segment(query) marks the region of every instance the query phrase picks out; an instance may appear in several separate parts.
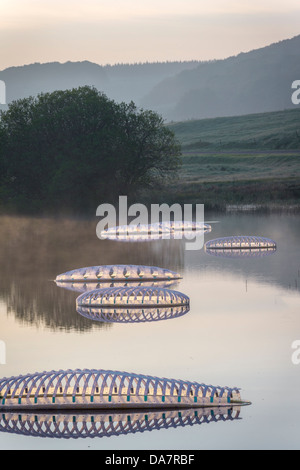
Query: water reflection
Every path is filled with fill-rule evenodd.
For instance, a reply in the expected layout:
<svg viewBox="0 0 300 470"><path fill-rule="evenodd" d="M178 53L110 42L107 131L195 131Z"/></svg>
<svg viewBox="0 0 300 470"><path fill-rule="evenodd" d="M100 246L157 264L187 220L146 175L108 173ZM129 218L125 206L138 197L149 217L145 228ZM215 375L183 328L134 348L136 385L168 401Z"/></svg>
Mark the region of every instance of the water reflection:
<svg viewBox="0 0 300 470"><path fill-rule="evenodd" d="M258 258L273 254L276 252L276 248L268 248L246 249L216 249L205 246L205 252L210 255L218 257L227 258L234 258L232 259L241 258Z"/></svg>
<svg viewBox="0 0 300 470"><path fill-rule="evenodd" d="M3 432L36 437L67 439L88 438L99 438L124 435L156 430L174 428L229 421L240 420L241 406L226 407L171 410L139 411L114 412L88 413L41 413L28 413L20 412L16 413L6 412L1 414L0 423L0 431Z"/></svg>
<svg viewBox="0 0 300 470"><path fill-rule="evenodd" d="M107 323L132 323L151 322L164 320L168 320L180 317L187 314L190 310L189 306L183 306L168 307L152 308L135 308L129 309L122 308L108 309L97 307L91 307L77 306L77 312L84 317L90 320Z"/></svg>
<svg viewBox="0 0 300 470"><path fill-rule="evenodd" d="M102 283L94 282L65 282L55 281L56 285L61 288L66 289L71 291L83 293L98 289L105 289L109 287L128 287L132 286L149 287L173 287L179 284L179 280L164 280L166 281L146 282L100 282Z"/></svg>
<svg viewBox="0 0 300 470"><path fill-rule="evenodd" d="M102 322L92 324L81 316L76 314L76 299L78 295L77 289L58 289L54 281L58 272L64 272L71 267L86 266L92 266L96 264L142 264L154 266L164 266L176 272L182 272L184 264L184 248L179 240L166 240L133 246L120 244L109 241L100 241L96 235L96 229L97 221L2 216L0 222L0 297L5 303L8 315L14 315L20 323L38 326L42 325L54 331L62 329L80 331L88 330L94 327L102 327Z"/></svg>
<svg viewBox="0 0 300 470"><path fill-rule="evenodd" d="M295 215L235 215L218 216L220 222L214 226L213 239L231 232L268 234L277 241L277 251L248 253L240 257L235 256L225 259L220 256L209 256L204 250L194 251L185 250L184 240L160 240L147 243L125 244L107 240L99 240L96 235L97 221L2 216L0 222L0 298L5 304L8 315L13 315L19 323L45 327L54 331L63 329L81 331L103 327L103 322L88 322L83 316L76 314L76 297L91 287L87 284L72 284L68 286L60 284L61 290L54 281L58 273L80 266L92 266L96 264L128 264L161 266L187 276L188 271L194 271L211 279L216 271L255 279L259 278L285 288L299 291L300 281L299 246L300 218Z"/></svg>

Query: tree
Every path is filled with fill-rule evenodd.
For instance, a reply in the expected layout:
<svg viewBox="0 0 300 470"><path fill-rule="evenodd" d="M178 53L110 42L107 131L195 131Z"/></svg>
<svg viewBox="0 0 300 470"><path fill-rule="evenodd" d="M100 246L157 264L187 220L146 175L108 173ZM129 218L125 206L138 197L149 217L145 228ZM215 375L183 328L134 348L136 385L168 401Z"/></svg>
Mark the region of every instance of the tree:
<svg viewBox="0 0 300 470"><path fill-rule="evenodd" d="M94 88L86 86L71 90L46 93L12 102L7 111L1 113L0 130L0 195L2 206L10 206L18 210L35 211L56 211L62 208L74 210L78 212L93 210L103 201L112 201L120 195L135 195L140 188L153 185L158 181L163 181L176 171L180 164L180 147L173 134L164 124L162 118L152 111L140 110L132 103L128 104L122 103L118 104Z"/></svg>

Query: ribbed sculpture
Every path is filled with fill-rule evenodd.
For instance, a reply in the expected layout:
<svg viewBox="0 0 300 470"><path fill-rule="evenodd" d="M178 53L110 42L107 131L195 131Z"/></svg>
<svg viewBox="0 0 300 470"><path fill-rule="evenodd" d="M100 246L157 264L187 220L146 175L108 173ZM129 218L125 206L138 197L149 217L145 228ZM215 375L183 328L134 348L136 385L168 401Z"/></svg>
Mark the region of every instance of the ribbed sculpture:
<svg viewBox="0 0 300 470"><path fill-rule="evenodd" d="M152 308L154 307L189 306L189 297L182 293L167 288L155 287L134 286L132 287L110 287L91 291L81 294L76 300L76 307L84 307L123 308L137 308L141 309L147 307Z"/></svg>
<svg viewBox="0 0 300 470"><path fill-rule="evenodd" d="M246 250L269 249L273 250L276 249L276 242L268 238L255 236L230 236L216 239L205 242L205 251L220 250Z"/></svg>
<svg viewBox="0 0 300 470"><path fill-rule="evenodd" d="M75 269L58 275L56 278L56 283L77 282L116 282L129 282L164 281L181 279L180 274L164 268L150 266L128 265L101 265L99 266L94 266Z"/></svg>
<svg viewBox="0 0 300 470"><path fill-rule="evenodd" d="M112 410L102 413L97 410L93 413L87 412L82 413L72 410L72 413L57 413L53 411L48 413L18 412L9 411L0 414L0 432L5 432L34 437L45 438L70 439L87 438L98 438L125 435L157 430L213 423L236 420L240 420L240 406L228 406L209 408L208 407L195 409L188 408L184 409L150 410L140 410L130 411Z"/></svg>
<svg viewBox="0 0 300 470"><path fill-rule="evenodd" d="M161 378L146 375L108 370L88 369L62 370L23 375L0 379L0 410L18 410L76 409L145 408L171 408L215 406L228 406L228 404L244 404L241 399L239 389L201 384L194 382L180 380Z"/></svg>
<svg viewBox="0 0 300 470"><path fill-rule="evenodd" d="M101 238L105 239L121 241L146 241L157 240L163 238L171 239L182 238L184 234L192 232L211 232L211 226L207 223L188 221L171 221L169 222L164 222L148 224L126 225L111 227L101 232Z"/></svg>

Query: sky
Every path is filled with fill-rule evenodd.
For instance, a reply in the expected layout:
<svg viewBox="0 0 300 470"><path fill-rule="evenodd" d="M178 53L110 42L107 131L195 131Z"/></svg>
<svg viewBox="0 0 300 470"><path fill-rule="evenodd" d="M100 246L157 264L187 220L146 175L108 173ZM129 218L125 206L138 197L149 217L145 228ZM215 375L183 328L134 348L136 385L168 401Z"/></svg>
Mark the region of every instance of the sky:
<svg viewBox="0 0 300 470"><path fill-rule="evenodd" d="M39 62L89 61L102 65L108 64L164 61L207 60L224 58L274 43L300 34L300 4L298 0L187 0L0 0L0 70L10 67Z"/></svg>

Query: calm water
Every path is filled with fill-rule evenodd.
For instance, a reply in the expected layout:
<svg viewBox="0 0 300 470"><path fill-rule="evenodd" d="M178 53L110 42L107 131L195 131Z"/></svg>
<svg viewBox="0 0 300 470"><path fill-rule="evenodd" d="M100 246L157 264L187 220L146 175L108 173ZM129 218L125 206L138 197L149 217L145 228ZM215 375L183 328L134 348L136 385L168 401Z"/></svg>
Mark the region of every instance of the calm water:
<svg viewBox="0 0 300 470"><path fill-rule="evenodd" d="M97 368L118 370L194 381L223 386L239 386L244 399L251 401L253 405L241 408L239 419L216 420L210 416L192 424L187 421L169 418L170 427L141 432L127 426L127 433L92 438L64 439L23 435L31 427L26 423L22 433L0 431L0 449L170 449L299 449L300 421L300 366L292 362L292 343L300 338L300 259L299 255L300 217L293 215L226 215L209 214L208 220L218 220L204 240L231 235L259 235L272 238L279 244L275 254L259 258L238 259L215 257L201 251L187 251L183 240L163 240L139 243L127 243L99 240L96 236L96 222L1 217L0 225L0 340L5 343L6 353L5 364L0 364L0 376L8 376L53 369ZM183 278L174 288L188 295L191 301L190 312L178 318L154 322L131 324L101 323L84 318L76 312L75 301L78 293L57 287L53 281L57 274L76 268L100 264L138 264L160 266L180 272ZM131 416L131 423L136 419L141 424L144 416Z"/></svg>

